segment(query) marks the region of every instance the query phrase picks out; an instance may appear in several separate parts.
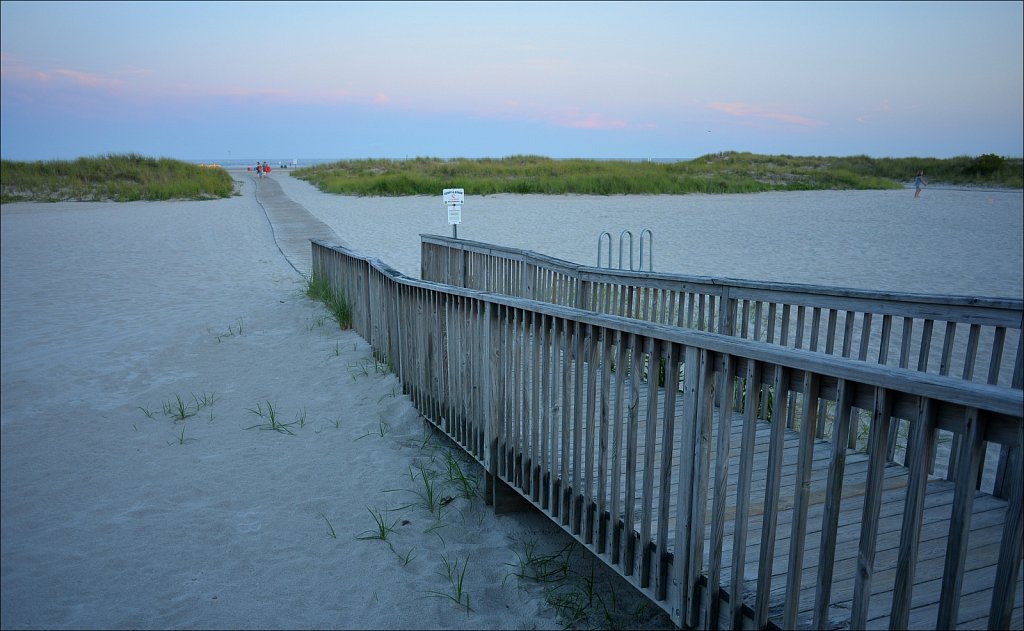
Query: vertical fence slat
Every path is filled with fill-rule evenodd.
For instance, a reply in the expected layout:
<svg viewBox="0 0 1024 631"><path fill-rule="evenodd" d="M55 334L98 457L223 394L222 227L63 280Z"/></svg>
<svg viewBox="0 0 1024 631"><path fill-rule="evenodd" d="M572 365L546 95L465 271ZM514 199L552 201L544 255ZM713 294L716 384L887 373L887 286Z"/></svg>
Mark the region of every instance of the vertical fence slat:
<svg viewBox="0 0 1024 631"><path fill-rule="evenodd" d="M908 629L910 610L912 606L912 593L920 540L920 529L923 519L923 510L927 479L926 447L934 437L935 418L933 400L922 397L917 418L912 425L912 431L917 437L917 449L909 454L909 480L903 516L899 549L897 559L896 576L890 618L890 629Z"/></svg>
<svg viewBox="0 0 1024 631"><path fill-rule="evenodd" d="M835 421L833 427L832 445L822 522L818 564L818 580L814 611L813 627L821 629L829 627L828 613L831 602L831 595L840 508L843 489L847 446L851 429L851 408L853 396L853 385L844 379L839 381L836 403Z"/></svg>
<svg viewBox="0 0 1024 631"><path fill-rule="evenodd" d="M700 578L703 560L704 532L708 487L711 430L715 395L714 388L714 370L712 353L700 348L697 372L699 383L696 393L694 451L694 473L690 496L690 534L688 560L689 561L687 582L689 602L684 606L684 610L690 613L690 626L697 626L700 615L706 611L706 602L702 604L700 590Z"/></svg>
<svg viewBox="0 0 1024 631"><path fill-rule="evenodd" d="M739 469L737 485L737 500L733 540L733 547L731 564L732 572L730 588L730 620L733 629L742 629L744 624L743 603L743 595L745 591L745 573L747 540L751 498L752 477L759 405L758 395L766 391L761 388L761 364L748 359L745 374L746 397L744 404L744 415L739 460Z"/></svg>
<svg viewBox="0 0 1024 631"><path fill-rule="evenodd" d="M607 494L609 486L608 479L610 453L609 436L609 428L611 421L610 411L612 403L611 383L612 367L614 362L613 349L620 345L616 342L620 335L617 331L612 333L604 329L601 336L601 372L600 429L598 467L598 499L597 506L598 528L597 536L598 540L597 549L600 554L604 554L607 550L608 519L604 516L608 509Z"/></svg>
<svg viewBox="0 0 1024 631"><path fill-rule="evenodd" d="M801 584L809 503L813 446L817 417L817 402L820 383L820 377L815 373L805 373L803 380L802 395L802 407L796 483L789 553L789 561L786 577L786 600L783 615L783 625L787 628L796 628L797 616L800 606Z"/></svg>
<svg viewBox="0 0 1024 631"><path fill-rule="evenodd" d="M611 483L611 503L612 535L611 557L614 566L620 563L622 548L622 534L626 526L622 514L622 457L624 450L622 431L624 423L624 400L627 354L627 347L630 343L630 335L619 332L616 336L615 391L615 410L613 424L613 441ZM631 530L633 524L627 524Z"/></svg>
<svg viewBox="0 0 1024 631"><path fill-rule="evenodd" d="M673 477L673 458L676 441L675 421L676 413L676 402L680 385L680 348L675 344L670 344L666 358L665 385L665 393L659 485L658 525L656 547L658 558L657 597L663 600L668 597L668 541L671 505L671 485Z"/></svg>
<svg viewBox="0 0 1024 631"><path fill-rule="evenodd" d="M884 388L876 388L873 406L868 448L869 458L867 482L864 497L857 561L853 601L851 609L850 629L861 629L865 627L870 600L883 488L888 451L886 445L889 434L893 402L889 392Z"/></svg>
<svg viewBox="0 0 1024 631"><path fill-rule="evenodd" d="M1022 444L1024 444L1024 428L1018 424L1017 435L1017 447L1011 451L1010 457L1007 496L1008 500L991 603L988 624L989 629L1009 629L1014 608L1015 599L1019 597L1017 582L1021 567L1024 536L1024 513L1021 508L1024 503L1024 457L1022 457Z"/></svg>
<svg viewBox="0 0 1024 631"><path fill-rule="evenodd" d="M641 516L640 539L641 550L640 567L640 588L646 588L650 585L652 528L654 513L653 499L657 457L658 410L661 375L661 366L662 344L660 340L648 338L645 342L648 351L647 386L647 407L645 421L643 479L641 495Z"/></svg>
<svg viewBox="0 0 1024 631"><path fill-rule="evenodd" d="M715 463L714 486L711 525L711 538L709 544L709 558L707 586L707 599L708 605L707 628L717 628L720 608L720 590L725 523L726 519L726 497L729 484L729 462L733 403L735 398L731 392L735 382L735 361L730 355L721 356L721 376L719 381L723 391L720 397L720 403Z"/></svg>
<svg viewBox="0 0 1024 631"><path fill-rule="evenodd" d="M635 528L636 502L637 451L639 420L640 376L643 352L641 347L642 339L632 333L629 337L630 354L629 371L630 370L627 430L625 461L625 504L623 516L623 523L625 542L623 569L626 576L632 576L635 570L636 548L634 533Z"/></svg>
<svg viewBox="0 0 1024 631"><path fill-rule="evenodd" d="M673 582L673 620L677 626L692 625L692 587L690 583L691 541L694 536L692 519L693 515L692 491L695 479L697 427L700 353L696 347L688 346L683 349L683 416L680 429L680 461L678 465L676 497L677 510L674 539Z"/></svg>
<svg viewBox="0 0 1024 631"><path fill-rule="evenodd" d="M569 510L567 514L572 534L579 534L582 525L581 512L581 459L583 448L583 433L584 365L586 342L585 338L586 326L576 323L573 328L573 341L572 345L573 363L573 373L572 390L573 394L571 443L572 449L571 477L569 486L571 490Z"/></svg>
<svg viewBox="0 0 1024 631"><path fill-rule="evenodd" d="M598 416L597 385L599 375L605 371L599 361L600 355L600 339L603 335L599 329L593 325L587 325L587 363L587 379L586 412L585 416L586 428L583 486L582 509L584 520L583 530L585 544L592 544L594 535L594 507L596 499L594 495L595 475L595 460L597 447L595 443L596 425L600 423Z"/></svg>
<svg viewBox="0 0 1024 631"><path fill-rule="evenodd" d="M559 339L559 358L561 369L560 394L561 410L557 416L558 420L557 435L553 442L553 453L559 461L559 467L551 471L559 471L556 482L557 493L552 500L552 515L560 519L559 523L566 526L569 522L569 506L570 496L569 491L570 433L572 425L572 377L573 337L575 333L575 322L563 319Z"/></svg>
<svg viewBox="0 0 1024 631"><path fill-rule="evenodd" d="M957 625L963 575L967 555L972 511L981 455L984 448L982 419L978 409L970 408L966 411L963 438L963 452L955 485L953 506L950 522L936 628L941 629L955 629Z"/></svg>
<svg viewBox="0 0 1024 631"><path fill-rule="evenodd" d="M784 366L775 366L774 385L774 407L772 416L765 493L764 513L762 519L762 525L755 610L755 624L757 628L764 628L768 620L770 603L771 581L773 570L782 475L785 423L789 398L789 372Z"/></svg>

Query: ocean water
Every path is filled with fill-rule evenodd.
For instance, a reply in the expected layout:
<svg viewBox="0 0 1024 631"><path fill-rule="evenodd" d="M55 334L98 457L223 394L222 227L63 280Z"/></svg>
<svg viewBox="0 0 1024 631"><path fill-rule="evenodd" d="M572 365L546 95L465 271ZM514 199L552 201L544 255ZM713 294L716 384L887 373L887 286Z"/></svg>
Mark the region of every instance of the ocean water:
<svg viewBox="0 0 1024 631"><path fill-rule="evenodd" d="M618 265L620 241L623 245L623 265L629 267L628 229L633 236L633 267L639 267L640 232L650 230L644 240L645 270L649 253L654 271L721 277L894 291L1013 298L1024 298L1024 192L929 187L915 200L913 190L781 192L731 195L631 195L627 196L519 195L466 196L457 233L460 238L526 249L578 263L596 265L600 235L606 231L611 238L613 266ZM334 229L351 248L380 259L408 276L420 276L420 234L453 235L440 192L434 197L365 198L324 194L306 183L282 174L279 179L288 194ZM608 237L601 241L602 264L608 265Z"/></svg>

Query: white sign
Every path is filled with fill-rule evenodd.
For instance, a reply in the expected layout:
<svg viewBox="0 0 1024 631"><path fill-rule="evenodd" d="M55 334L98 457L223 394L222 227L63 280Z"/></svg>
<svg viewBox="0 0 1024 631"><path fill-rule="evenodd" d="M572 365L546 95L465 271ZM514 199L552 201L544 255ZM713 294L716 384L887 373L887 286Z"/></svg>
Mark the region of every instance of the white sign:
<svg viewBox="0 0 1024 631"><path fill-rule="evenodd" d="M448 212L448 225L456 225L461 223L461 212L462 204L450 204L447 206Z"/></svg>
<svg viewBox="0 0 1024 631"><path fill-rule="evenodd" d="M443 189L443 198L445 203L450 206L455 204L460 205L464 202L464 189L460 188L455 189Z"/></svg>

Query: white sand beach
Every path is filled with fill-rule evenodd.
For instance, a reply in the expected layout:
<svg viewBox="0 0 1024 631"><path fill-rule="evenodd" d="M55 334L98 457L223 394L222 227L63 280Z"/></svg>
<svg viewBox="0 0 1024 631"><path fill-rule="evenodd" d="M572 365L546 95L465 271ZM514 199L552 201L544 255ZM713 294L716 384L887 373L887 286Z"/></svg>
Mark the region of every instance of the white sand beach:
<svg viewBox="0 0 1024 631"><path fill-rule="evenodd" d="M537 514L496 515L480 498L465 498L447 471L450 454L468 474L479 475L446 440L431 436L393 375L374 361L365 340L336 326L323 306L304 296L305 283L277 249L267 219L254 197L251 177L241 174L241 196L205 202L11 204L0 211L2 242L2 406L0 438L2 449L2 593L0 627L16 628L428 628L507 629L560 628L569 622L549 603L544 590L560 589L571 600L578 575L570 572L558 588L515 577L527 555L556 554L572 540ZM670 624L621 583L607 580L577 626L666 627ZM428 507L424 470L441 498ZM389 224L377 221L374 242L387 242ZM361 234L338 234L358 249ZM271 409L286 431L271 431ZM575 560L572 572L588 573L588 565ZM378 518L392 531L379 540Z"/></svg>

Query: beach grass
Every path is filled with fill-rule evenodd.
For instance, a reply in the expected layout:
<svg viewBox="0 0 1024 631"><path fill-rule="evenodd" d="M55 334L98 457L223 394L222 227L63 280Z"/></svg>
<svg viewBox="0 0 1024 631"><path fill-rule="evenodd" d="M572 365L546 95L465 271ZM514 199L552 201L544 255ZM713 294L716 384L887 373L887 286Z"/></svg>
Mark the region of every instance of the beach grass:
<svg viewBox="0 0 1024 631"><path fill-rule="evenodd" d="M450 599L458 605L465 608L468 613L473 611L467 591L465 581L469 560L468 555L462 562L460 570L458 558L450 559L447 555L441 554L443 570L438 573L449 581L451 588L451 592L444 592L433 590L429 592L433 596Z"/></svg>
<svg viewBox="0 0 1024 631"><path fill-rule="evenodd" d="M930 158L802 157L729 151L676 162L570 159L558 160L540 156L524 155L495 159L445 159L424 157L402 160L372 159L340 161L293 170L291 176L310 182L326 193L366 196L436 195L445 188L463 188L467 194L484 195L500 193L617 195L622 194L717 194L799 190L898 189L910 183L919 169L924 171L929 181L963 185L1024 188L1024 161L1019 158L1005 158L991 154L944 159Z"/></svg>
<svg viewBox="0 0 1024 631"><path fill-rule="evenodd" d="M0 161L0 201L7 203L23 201L34 202L82 201L137 201L200 200L230 197L234 192L234 180L224 169L207 167L168 158L152 158L134 154L112 155L98 157L85 157L70 161L38 161L34 162Z"/></svg>
<svg viewBox="0 0 1024 631"><path fill-rule="evenodd" d="M248 408L249 412L264 421L264 422L244 428L246 429L255 429L271 431L290 435L294 435L290 428L300 423L300 418L303 426L306 417L304 411L292 423L283 423L280 421L278 411L269 400L265 400L266 406L264 407L263 402L257 401L256 408Z"/></svg>
<svg viewBox="0 0 1024 631"><path fill-rule="evenodd" d="M375 523L375 528L364 532L356 536L356 540L379 540L387 543L391 546L389 539L391 535L394 531L399 521L398 519L388 519L388 509L372 509L367 507Z"/></svg>
<svg viewBox="0 0 1024 631"><path fill-rule="evenodd" d="M325 514L322 511L319 515L326 523L328 530L328 534L332 539L337 539L337 534L332 524Z"/></svg>
<svg viewBox="0 0 1024 631"><path fill-rule="evenodd" d="M343 294L332 289L327 279L312 273L307 279L306 295L310 298L324 303L331 315L343 331L352 327L352 314L351 307Z"/></svg>

